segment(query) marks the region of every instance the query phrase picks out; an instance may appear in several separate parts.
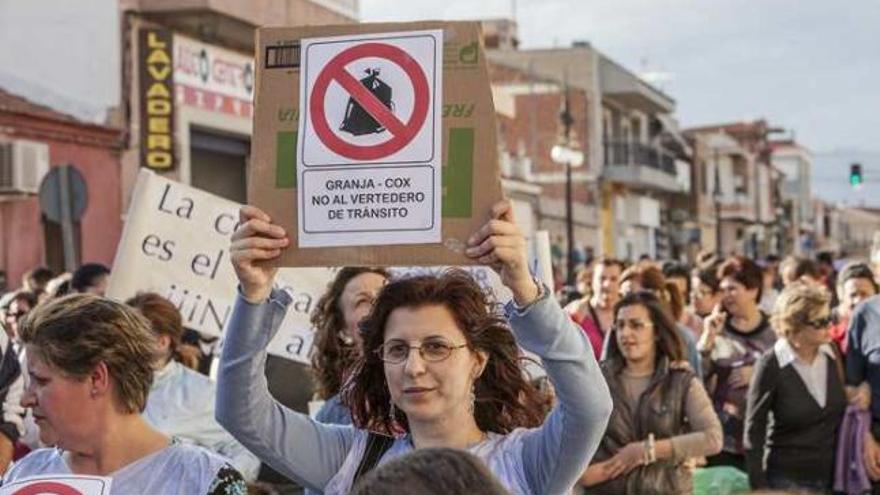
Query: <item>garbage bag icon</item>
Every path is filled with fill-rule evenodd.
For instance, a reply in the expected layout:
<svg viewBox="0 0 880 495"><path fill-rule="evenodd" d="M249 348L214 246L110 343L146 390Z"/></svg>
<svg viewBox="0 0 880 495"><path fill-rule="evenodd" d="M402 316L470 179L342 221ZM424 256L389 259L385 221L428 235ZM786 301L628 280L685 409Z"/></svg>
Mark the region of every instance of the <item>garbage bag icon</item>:
<svg viewBox="0 0 880 495"><path fill-rule="evenodd" d="M339 129L355 136L383 133L386 129L373 116L369 114L355 98L349 96L344 117ZM387 108L393 112L394 108L392 97L392 87L379 78L380 68L369 68L364 71L368 75L358 81L369 91Z"/></svg>

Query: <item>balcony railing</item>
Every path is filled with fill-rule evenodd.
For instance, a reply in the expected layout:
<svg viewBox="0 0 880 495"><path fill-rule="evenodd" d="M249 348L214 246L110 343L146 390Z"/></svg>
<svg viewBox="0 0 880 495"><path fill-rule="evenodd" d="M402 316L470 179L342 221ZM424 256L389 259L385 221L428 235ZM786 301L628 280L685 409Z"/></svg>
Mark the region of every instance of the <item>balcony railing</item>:
<svg viewBox="0 0 880 495"><path fill-rule="evenodd" d="M671 175L676 175L675 159L671 154L651 146L645 144L628 141L612 140L606 140L604 144L604 162L606 166L624 166L629 165L640 166L644 166L660 170Z"/></svg>

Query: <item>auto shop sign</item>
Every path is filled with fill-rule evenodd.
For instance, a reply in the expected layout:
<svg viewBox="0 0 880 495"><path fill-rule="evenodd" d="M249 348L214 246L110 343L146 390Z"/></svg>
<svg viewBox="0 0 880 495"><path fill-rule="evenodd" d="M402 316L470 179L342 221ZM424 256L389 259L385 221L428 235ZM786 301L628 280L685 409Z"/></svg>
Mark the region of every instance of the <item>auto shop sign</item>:
<svg viewBox="0 0 880 495"><path fill-rule="evenodd" d="M253 58L244 54L191 39L184 36L174 35L174 80L179 104L237 116L251 118L253 111L254 71Z"/></svg>

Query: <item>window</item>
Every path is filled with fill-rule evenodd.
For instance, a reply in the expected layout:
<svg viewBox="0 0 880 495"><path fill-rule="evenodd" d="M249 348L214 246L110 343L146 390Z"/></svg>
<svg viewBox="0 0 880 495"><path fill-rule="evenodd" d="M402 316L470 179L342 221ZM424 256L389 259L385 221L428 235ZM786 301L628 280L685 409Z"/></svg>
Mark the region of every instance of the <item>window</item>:
<svg viewBox="0 0 880 495"><path fill-rule="evenodd" d="M191 186L198 188L239 203L246 203L246 186L247 172L246 167L250 144L247 140L239 138L197 130L191 130Z"/></svg>

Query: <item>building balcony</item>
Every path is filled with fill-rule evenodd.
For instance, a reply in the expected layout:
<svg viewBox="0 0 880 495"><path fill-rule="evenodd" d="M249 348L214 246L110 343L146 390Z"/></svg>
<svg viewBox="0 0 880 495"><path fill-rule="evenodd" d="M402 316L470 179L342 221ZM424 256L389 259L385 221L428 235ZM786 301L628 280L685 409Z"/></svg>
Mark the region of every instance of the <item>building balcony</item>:
<svg viewBox="0 0 880 495"><path fill-rule="evenodd" d="M754 199L746 194L737 193L733 196L723 196L720 201L720 207L721 219L725 220L751 222L755 222L759 220L756 210ZM714 199L709 196L710 201L714 208Z"/></svg>
<svg viewBox="0 0 880 495"><path fill-rule="evenodd" d="M615 182L619 182L632 187L659 190L667 192L686 192L682 184L678 179L675 157L661 149L640 143L625 141L609 140L604 143L604 178Z"/></svg>
<svg viewBox="0 0 880 495"><path fill-rule="evenodd" d="M614 102L627 108L638 109L650 114L659 113L672 113L675 109L675 101L660 90L605 56L601 56L599 64L599 79L602 96Z"/></svg>

